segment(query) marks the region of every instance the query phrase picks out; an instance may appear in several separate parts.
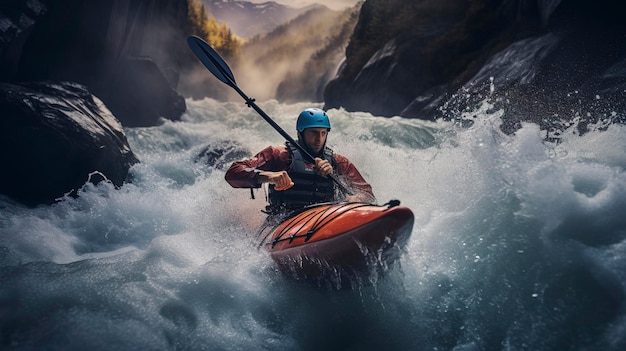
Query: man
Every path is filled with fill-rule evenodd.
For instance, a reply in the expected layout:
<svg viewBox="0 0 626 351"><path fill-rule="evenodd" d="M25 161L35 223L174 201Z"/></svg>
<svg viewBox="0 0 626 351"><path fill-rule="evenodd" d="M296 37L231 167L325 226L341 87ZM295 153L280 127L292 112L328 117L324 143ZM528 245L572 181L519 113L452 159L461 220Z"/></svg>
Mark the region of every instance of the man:
<svg viewBox="0 0 626 351"><path fill-rule="evenodd" d="M269 146L250 159L235 161L226 172L225 179L234 188L258 188L264 183L269 183L268 198L269 203L268 212L275 214L287 210L295 210L311 204L336 201L375 203L371 186L366 182L357 169L347 158L326 147L326 139L331 128L329 118L325 111L315 108L309 108L299 114L296 125L298 136L297 142L315 158L315 163L310 163L298 148L288 143L281 146ZM354 194L341 194L335 183L327 176L332 174Z"/></svg>

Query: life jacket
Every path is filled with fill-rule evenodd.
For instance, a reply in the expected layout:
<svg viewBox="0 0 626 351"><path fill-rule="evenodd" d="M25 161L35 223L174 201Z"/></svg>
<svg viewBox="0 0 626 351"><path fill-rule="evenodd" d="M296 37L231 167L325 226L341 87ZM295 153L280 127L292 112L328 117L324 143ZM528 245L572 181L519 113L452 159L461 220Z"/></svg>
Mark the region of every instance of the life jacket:
<svg viewBox="0 0 626 351"><path fill-rule="evenodd" d="M310 163L305 160L301 151L287 141L286 146L290 153L292 160L287 172L294 183L292 187L283 191L276 191L273 185L269 185L268 192L268 197L269 205L266 210L271 213L275 213L287 210L295 210L312 204L328 202L334 201L336 192L335 185L330 178L320 176L315 172L314 163ZM322 158L329 161L334 170L337 169L333 155L333 151L329 148L325 147Z"/></svg>

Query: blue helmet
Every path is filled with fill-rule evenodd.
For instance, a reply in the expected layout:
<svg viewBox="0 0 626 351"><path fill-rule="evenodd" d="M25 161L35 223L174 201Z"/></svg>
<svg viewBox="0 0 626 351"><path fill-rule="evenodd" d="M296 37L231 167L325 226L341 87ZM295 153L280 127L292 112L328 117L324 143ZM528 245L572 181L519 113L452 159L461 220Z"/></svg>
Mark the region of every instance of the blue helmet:
<svg viewBox="0 0 626 351"><path fill-rule="evenodd" d="M329 131L331 127L328 115L324 110L317 108L308 108L300 113L297 119L296 128L298 132L302 132L305 128L328 128Z"/></svg>

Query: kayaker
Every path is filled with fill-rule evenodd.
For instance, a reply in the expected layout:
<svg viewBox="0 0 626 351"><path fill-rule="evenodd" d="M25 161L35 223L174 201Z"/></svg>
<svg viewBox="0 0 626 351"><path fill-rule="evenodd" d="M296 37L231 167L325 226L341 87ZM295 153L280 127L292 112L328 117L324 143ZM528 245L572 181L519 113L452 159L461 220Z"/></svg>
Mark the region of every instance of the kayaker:
<svg viewBox="0 0 626 351"><path fill-rule="evenodd" d="M298 149L288 142L284 145L267 147L251 158L234 162L226 172L225 179L233 188L259 188L264 183L268 183L268 212L277 213L285 209L293 210L312 204L337 201L374 203L376 199L369 184L349 159L342 155L335 153L325 145L331 127L327 113L321 109L309 108L300 113L296 121L297 142L315 158L315 164L309 163ZM334 183L327 176L331 173L351 191L352 195L342 194Z"/></svg>

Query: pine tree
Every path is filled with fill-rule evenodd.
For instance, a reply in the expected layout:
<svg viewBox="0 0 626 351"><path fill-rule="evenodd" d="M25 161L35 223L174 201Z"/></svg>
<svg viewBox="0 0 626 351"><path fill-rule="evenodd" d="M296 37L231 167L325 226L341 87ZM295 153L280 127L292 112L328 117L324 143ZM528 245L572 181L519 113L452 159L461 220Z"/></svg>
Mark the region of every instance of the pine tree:
<svg viewBox="0 0 626 351"><path fill-rule="evenodd" d="M188 15L190 24L188 29L189 35L195 35L203 39L217 51L226 58L237 58L241 45L241 41L236 37L225 23L221 24L213 17L208 15L204 6L199 0L188 0Z"/></svg>

